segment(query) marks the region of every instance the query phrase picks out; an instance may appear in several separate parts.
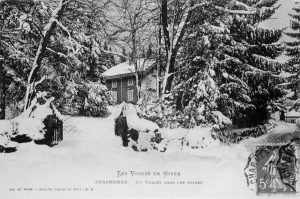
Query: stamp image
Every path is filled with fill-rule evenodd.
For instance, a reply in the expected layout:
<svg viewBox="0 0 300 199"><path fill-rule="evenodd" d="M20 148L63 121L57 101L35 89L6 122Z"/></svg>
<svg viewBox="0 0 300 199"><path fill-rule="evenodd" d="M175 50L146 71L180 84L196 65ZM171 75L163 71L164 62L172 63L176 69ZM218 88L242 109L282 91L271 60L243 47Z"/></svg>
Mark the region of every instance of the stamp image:
<svg viewBox="0 0 300 199"><path fill-rule="evenodd" d="M289 193L296 193L297 173L298 168L299 170L299 158L297 154L299 149L299 138L294 138L288 143L284 145L280 144L266 145L257 146L255 153L251 154L248 159L248 162L245 169L245 173L247 180L248 187L253 190L256 190L257 195L258 194Z"/></svg>

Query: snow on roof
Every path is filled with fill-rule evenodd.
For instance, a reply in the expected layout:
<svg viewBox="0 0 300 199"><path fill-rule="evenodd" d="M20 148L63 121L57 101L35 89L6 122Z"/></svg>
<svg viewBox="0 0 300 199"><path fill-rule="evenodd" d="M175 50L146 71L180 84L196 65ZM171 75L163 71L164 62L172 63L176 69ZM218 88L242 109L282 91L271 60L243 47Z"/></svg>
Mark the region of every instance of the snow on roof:
<svg viewBox="0 0 300 199"><path fill-rule="evenodd" d="M110 77L123 75L132 74L135 70L135 68L133 62L130 66L129 61L127 61L119 64L109 69L103 73L101 74L105 77ZM148 70L155 62L154 60L150 60L146 59L142 58L144 59L138 59L137 62L138 68L138 72L144 72Z"/></svg>
<svg viewBox="0 0 300 199"><path fill-rule="evenodd" d="M289 112L288 112L286 116L289 117L300 117L300 112L293 110Z"/></svg>

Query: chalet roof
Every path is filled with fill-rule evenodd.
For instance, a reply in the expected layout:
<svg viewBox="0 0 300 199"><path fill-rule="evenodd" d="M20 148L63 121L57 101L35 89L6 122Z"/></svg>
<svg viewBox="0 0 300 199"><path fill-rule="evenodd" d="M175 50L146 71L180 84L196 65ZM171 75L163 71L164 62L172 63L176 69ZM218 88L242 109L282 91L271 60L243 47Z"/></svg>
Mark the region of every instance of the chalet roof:
<svg viewBox="0 0 300 199"><path fill-rule="evenodd" d="M134 64L129 64L129 61L127 61L114 66L103 73L102 74L105 78L109 78L120 77L125 76L132 75L135 70ZM144 59L139 59L137 60L138 68L138 72L147 72L153 66L155 62L154 60Z"/></svg>
<svg viewBox="0 0 300 199"><path fill-rule="evenodd" d="M288 112L286 116L287 117L295 117L300 118L300 112L293 110L289 112Z"/></svg>

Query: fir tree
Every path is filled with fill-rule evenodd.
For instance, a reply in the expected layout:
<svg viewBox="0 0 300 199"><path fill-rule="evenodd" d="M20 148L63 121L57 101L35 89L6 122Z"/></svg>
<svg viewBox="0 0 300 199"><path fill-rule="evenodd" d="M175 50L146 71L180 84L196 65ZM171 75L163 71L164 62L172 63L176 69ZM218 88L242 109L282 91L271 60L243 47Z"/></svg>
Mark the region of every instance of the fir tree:
<svg viewBox="0 0 300 199"><path fill-rule="evenodd" d="M289 14L291 18L290 23L290 31L285 33L287 35L293 39L293 40L289 42L285 42L287 47L286 48L287 55L291 57L288 61L287 70L288 73L286 77L286 83L284 84L285 88L289 90L287 97L287 99L293 100L292 104L295 104L291 107L297 109L295 110L300 110L300 55L300 6L299 2L295 4L298 6L293 8L293 14Z"/></svg>
<svg viewBox="0 0 300 199"><path fill-rule="evenodd" d="M276 61L276 57L282 53L283 47L278 41L282 35L282 31L267 28L259 27L258 24L272 16L278 7L276 6L277 0L261 1L244 1L238 4L234 5L229 9L223 11L227 13L227 18L226 23L229 29L229 40L224 40L224 56L215 66L215 71L217 76L221 94L218 100L218 107L224 114L232 119L234 124L239 127L247 127L264 123L268 118L268 110L270 106L274 108L276 100L283 96L284 90L274 86L280 82L274 76L280 74L285 68L285 64Z"/></svg>

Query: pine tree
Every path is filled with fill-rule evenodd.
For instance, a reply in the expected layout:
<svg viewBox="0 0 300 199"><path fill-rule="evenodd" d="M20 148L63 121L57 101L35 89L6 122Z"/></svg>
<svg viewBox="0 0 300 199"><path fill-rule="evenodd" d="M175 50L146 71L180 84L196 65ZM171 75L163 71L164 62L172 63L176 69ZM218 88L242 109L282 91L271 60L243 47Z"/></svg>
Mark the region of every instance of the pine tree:
<svg viewBox="0 0 300 199"><path fill-rule="evenodd" d="M272 16L278 7L276 6L277 0L261 1L244 1L234 5L229 9L223 11L227 13L227 19L226 23L230 31L229 40L224 41L224 57L216 64L215 71L217 76L221 94L218 100L218 107L225 115L232 119L234 124L238 127L247 127L261 124L268 119L268 111L269 107L275 107L277 99L283 96L284 90L274 86L281 81L274 77L285 70L285 64L277 61L276 57L282 54L283 46L278 42L282 35L282 31L280 30L259 27L258 24Z"/></svg>
<svg viewBox="0 0 300 199"><path fill-rule="evenodd" d="M287 55L291 57L288 61L287 71L288 73L288 77L286 77L286 82L284 85L288 90L289 91L287 96L287 100L288 99L292 100L294 105L291 107L300 110L300 56L300 4L299 2L295 4L298 6L293 8L294 13L293 14L289 14L291 18L290 23L290 31L285 33L287 35L292 38L293 38L293 41L287 42L286 43L286 49Z"/></svg>

